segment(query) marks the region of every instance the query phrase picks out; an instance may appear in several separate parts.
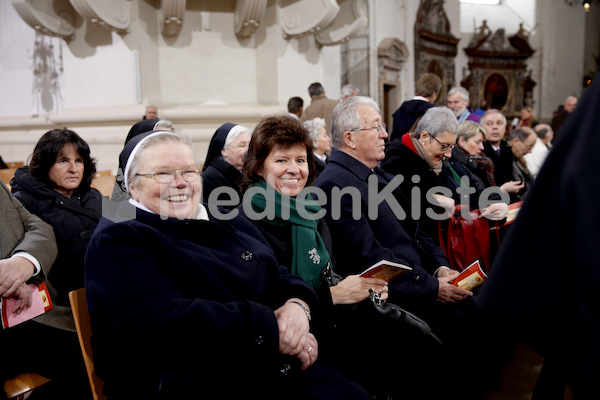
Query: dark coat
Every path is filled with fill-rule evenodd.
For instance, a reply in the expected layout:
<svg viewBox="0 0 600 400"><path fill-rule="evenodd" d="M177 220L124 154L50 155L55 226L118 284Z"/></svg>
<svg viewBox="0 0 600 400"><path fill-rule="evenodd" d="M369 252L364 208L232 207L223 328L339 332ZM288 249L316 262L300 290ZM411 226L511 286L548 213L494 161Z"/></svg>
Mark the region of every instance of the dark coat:
<svg viewBox="0 0 600 400"><path fill-rule="evenodd" d="M436 105L423 100L414 99L416 100L408 100L402 103L402 104L393 114L393 128L390 140L400 139L404 134L408 132L416 120L425 114L428 109L436 106Z"/></svg>
<svg viewBox="0 0 600 400"><path fill-rule="evenodd" d="M313 320L312 324L313 332L319 342L319 359L326 365L336 368L360 384L372 393L393 393L410 397L408 387L397 385L395 378L401 373L413 382L425 376L424 372L431 373L431 364L424 362L438 357L421 348L418 354L409 353L406 348L399 346L392 346L386 350L386 357L378 362L380 369L373 369L370 363L377 351L371 347L354 348L355 344L364 339L365 324L374 324L375 313L369 314L368 300L350 305L341 304L333 305L330 287L325 283L315 290L320 300L319 307L312 310ZM241 215L249 219L259 230L273 249L279 263L286 266L290 269L294 255L292 237L292 225L275 225L262 220L253 220L248 217L240 204L238 208ZM320 218L317 229L331 258L333 272L338 269L333 257L332 238L325 218ZM414 345L420 338L409 337L410 333L403 330L406 340L413 340ZM412 366L409 371L398 362L399 358ZM425 371L420 370L415 366L419 363L428 364ZM389 338L390 334L381 331L382 338ZM372 329L381 329L383 325L380 321L380 325L372 326ZM424 395L423 389L419 386L419 394Z"/></svg>
<svg viewBox="0 0 600 400"><path fill-rule="evenodd" d="M229 187L235 190L238 196L239 202L241 202L242 196L238 182L242 175L241 172L221 158L214 158L202 173L202 190L203 202L208 202L208 199L213 190L222 186ZM227 209L234 209L239 203L230 206L222 206ZM224 200L229 198L227 195L220 195L219 198Z"/></svg>
<svg viewBox="0 0 600 400"><path fill-rule="evenodd" d="M327 165L328 157L326 158L326 162L324 162L315 155L313 153L313 158L315 166L316 172L315 178L319 176L322 171L324 170Z"/></svg>
<svg viewBox="0 0 600 400"><path fill-rule="evenodd" d="M58 255L47 278L57 293L52 298L55 304L70 307L68 296L69 291L82 288L84 283L83 272L83 266L84 256L89 242L101 216L102 211L101 194L96 189L83 185L69 198L55 191L45 183L30 175L27 167L21 167L16 171L15 176L11 181L11 188L14 196L31 212L53 227L58 249Z"/></svg>
<svg viewBox="0 0 600 400"><path fill-rule="evenodd" d="M393 192L393 197L402 210L385 200L372 207L377 210L377 215L369 215L368 178L374 172L377 177L377 189L379 193L394 177L378 167L372 170L353 157L340 151L333 150L327 168L318 178L315 185L323 190L327 196L326 216L333 240L333 254L337 262L338 270L342 276L360 272L376 262L385 259L412 266L412 272L391 281L390 285L392 301L405 305L437 302L438 282L432 274L440 265L449 265L442 249L435 245L431 237L420 230L418 222L409 218L399 219L392 209L410 214L410 202L397 188ZM356 210L360 204L359 220L353 219L352 196L331 196L334 189L356 189L360 195ZM337 209L341 216L333 215L332 211Z"/></svg>
<svg viewBox="0 0 600 400"><path fill-rule="evenodd" d="M445 211L434 198L428 199L426 195L429 190L435 187L442 187L450 189L456 204L461 204L461 196L457 190L458 184L454 180L445 164L443 164L442 169L439 175L435 174L426 161L400 141L396 140L388 143L386 147L386 156L381 164L381 168L388 173L394 175L402 175L404 178L400 188L406 197L410 198L415 188L419 188L420 212L419 227L433 238L436 244L439 244L438 235L439 221L428 217L426 211L429 207L437 215L442 215ZM463 195L465 202L472 208L477 209L478 196L469 196ZM459 175L466 175L471 180L470 174L459 166L454 165ZM419 182L413 183L413 176L419 176Z"/></svg>
<svg viewBox="0 0 600 400"><path fill-rule="evenodd" d="M272 391L283 398L291 398L303 385L292 374L289 380L279 372L286 365L294 365L293 360L279 354L279 330L274 311L291 297L299 297L315 307L318 301L311 288L297 276L290 275L285 267L279 266L272 251L258 230L244 218L236 217L229 221L164 219L160 216L136 209L135 218L116 222L102 218L90 244L85 263L85 286L94 334L93 341L96 370L106 383L105 388L110 398L142 398L146 399L168 398L176 393L188 398L217 396L224 399L250 397L274 398ZM129 204L121 202L111 219L117 221ZM313 367L298 376L307 377ZM325 377L326 382L336 384L330 377Z"/></svg>
<svg viewBox="0 0 600 400"><path fill-rule="evenodd" d="M515 196L517 200L524 200L528 191L532 185L534 180L533 176L532 176L527 167L520 163L516 156L513 163L513 175L515 179L520 181L524 183L524 186Z"/></svg>
<svg viewBox="0 0 600 400"><path fill-rule="evenodd" d="M551 127L554 133L554 135L552 140L552 144L556 144L558 136L562 133L562 128L565 122L571 113L565 110L564 105L560 105L557 110L553 111L553 117L551 123Z"/></svg>
<svg viewBox="0 0 600 400"><path fill-rule="evenodd" d="M500 155L499 157L488 141L483 141L484 147L483 153L492 160L494 167L494 177L497 185L500 186L506 182L514 180L513 173L513 162L514 158L512 150L506 141L502 140L500 143Z"/></svg>
<svg viewBox="0 0 600 400"><path fill-rule="evenodd" d="M515 336L524 340L546 357L544 369L548 366L549 387L557 388L553 393L547 393L539 398L563 398L565 384L570 384L574 399L589 399L598 397L597 378L600 374L600 302L597 297L600 286L600 258L597 253L600 240L600 217L597 200L600 196L597 167L597 150L600 145L598 130L598 111L600 107L600 80L598 76L583 95L581 101L563 128L571 134L560 137L545 161L493 265L488 279L481 287L477 302L483 311L502 328L509 329L509 336L504 329L501 337L505 340Z"/></svg>
<svg viewBox="0 0 600 400"><path fill-rule="evenodd" d="M475 187L478 193L481 193L485 188L490 186L489 182L488 182L486 173L477 163L473 157L467 154L463 151L457 146L452 151L452 160L459 163L469 172L471 181L471 186Z"/></svg>
<svg viewBox="0 0 600 400"><path fill-rule="evenodd" d="M267 241L274 252L279 264L286 267L290 273L294 254L292 242L292 225L290 224L284 226L271 224L263 220L254 220L248 217L244 210L242 204L238 208L240 215L248 219L261 233ZM327 319L327 315L331 315L333 308L331 293L327 286L324 284L316 290L320 302L319 306L313 313L314 320L318 326L319 334L328 328L324 325L329 325ZM317 229L330 256L333 257L331 235L325 219L320 219L318 223ZM335 269L335 263L332 258L333 269Z"/></svg>

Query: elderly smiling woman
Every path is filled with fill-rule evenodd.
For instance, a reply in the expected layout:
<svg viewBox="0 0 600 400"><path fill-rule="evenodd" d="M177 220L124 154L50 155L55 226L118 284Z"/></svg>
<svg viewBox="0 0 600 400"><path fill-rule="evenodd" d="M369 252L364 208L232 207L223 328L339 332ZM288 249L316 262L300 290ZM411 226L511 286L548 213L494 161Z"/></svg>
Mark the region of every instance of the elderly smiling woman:
<svg viewBox="0 0 600 400"><path fill-rule="evenodd" d="M315 364L319 346L310 331L310 311L318 300L308 285L279 266L272 251L257 230L246 219L239 217L224 222L211 217L201 202L201 182L196 162L189 143L183 138L170 132L150 132L132 139L121 155L125 166L125 183L133 199L116 205L114 214L102 218L89 246L85 268L85 284L94 337L94 352L98 375L105 380L105 391L110 399L141 398L145 399L198 398L336 398L336 391L342 391L342 398L369 399L363 389L336 371Z"/></svg>

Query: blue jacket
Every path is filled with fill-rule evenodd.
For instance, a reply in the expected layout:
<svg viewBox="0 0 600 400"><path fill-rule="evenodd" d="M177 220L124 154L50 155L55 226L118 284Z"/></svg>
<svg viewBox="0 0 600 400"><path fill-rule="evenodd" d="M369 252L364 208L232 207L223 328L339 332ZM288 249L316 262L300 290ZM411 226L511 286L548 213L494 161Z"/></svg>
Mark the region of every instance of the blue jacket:
<svg viewBox="0 0 600 400"><path fill-rule="evenodd" d="M449 265L442 249L434 244L431 238L420 230L417 221L410 219L410 201L397 189L392 193L408 217L403 220L399 220L388 203L383 201L377 205L378 217L373 219L369 218L368 178L373 173L377 174L380 192L393 177L378 167L372 170L348 154L333 149L327 167L318 178L315 185L323 190L327 196L327 203L324 207L327 211L326 216L333 240L334 256L342 276L360 272L380 260L385 259L405 264L413 267L412 274L404 274L390 283L390 300L405 305L414 300L420 303L425 300L435 303L439 286L437 279L432 274L440 265ZM340 189L354 186L360 193L360 219L354 220L352 214L352 198L348 195L342 196L340 202L341 213L340 218L335 218L332 214L333 201L338 201L331 196L334 188Z"/></svg>

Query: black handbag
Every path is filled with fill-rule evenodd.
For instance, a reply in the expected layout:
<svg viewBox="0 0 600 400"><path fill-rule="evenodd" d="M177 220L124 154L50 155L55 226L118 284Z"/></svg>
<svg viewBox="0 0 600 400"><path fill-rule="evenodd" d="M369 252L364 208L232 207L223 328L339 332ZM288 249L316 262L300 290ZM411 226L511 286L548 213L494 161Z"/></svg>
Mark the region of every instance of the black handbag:
<svg viewBox="0 0 600 400"><path fill-rule="evenodd" d="M353 325L368 326L375 329L385 329L387 333L410 336L418 340L422 340L433 344L442 345L441 341L434 333L429 325L423 320L414 314L404 309L398 305L384 300L375 292L371 290L369 297L359 303L351 305L348 311L346 321ZM329 263L321 272L321 279L329 286L335 286L342 280L341 276L333 271Z"/></svg>
<svg viewBox="0 0 600 400"><path fill-rule="evenodd" d="M390 329L407 330L417 336L428 341L442 345L441 341L434 333L429 325L422 319L410 312L393 303L382 300L380 296L375 292L370 289L370 296L359 304L375 311L369 313L376 315L376 320L381 322Z"/></svg>

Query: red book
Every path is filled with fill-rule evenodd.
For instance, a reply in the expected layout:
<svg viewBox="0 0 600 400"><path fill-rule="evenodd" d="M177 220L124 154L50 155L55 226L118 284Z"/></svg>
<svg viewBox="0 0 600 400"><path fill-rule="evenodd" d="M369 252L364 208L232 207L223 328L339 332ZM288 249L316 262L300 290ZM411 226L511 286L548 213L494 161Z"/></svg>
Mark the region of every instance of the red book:
<svg viewBox="0 0 600 400"><path fill-rule="evenodd" d="M365 270L359 275L362 277L370 277L377 278L385 280L389 282L396 277L408 271L412 271L412 268L408 266L386 260L381 260Z"/></svg>
<svg viewBox="0 0 600 400"><path fill-rule="evenodd" d="M461 288L467 290L471 290L483 283L483 281L488 277L485 273L478 260L476 260L460 273L454 280L450 282L453 285Z"/></svg>
<svg viewBox="0 0 600 400"><path fill-rule="evenodd" d="M506 219L506 221L503 226L509 225L510 224L514 222L518 214L523 203L523 201L513 203L509 204L509 208L508 213Z"/></svg>
<svg viewBox="0 0 600 400"><path fill-rule="evenodd" d="M53 304L48 292L45 282L42 283L37 285L33 284L28 285L32 292L32 302L30 307L18 314L13 314L12 310L16 302L15 298L1 298L2 328L6 329L38 316L53 308Z"/></svg>

